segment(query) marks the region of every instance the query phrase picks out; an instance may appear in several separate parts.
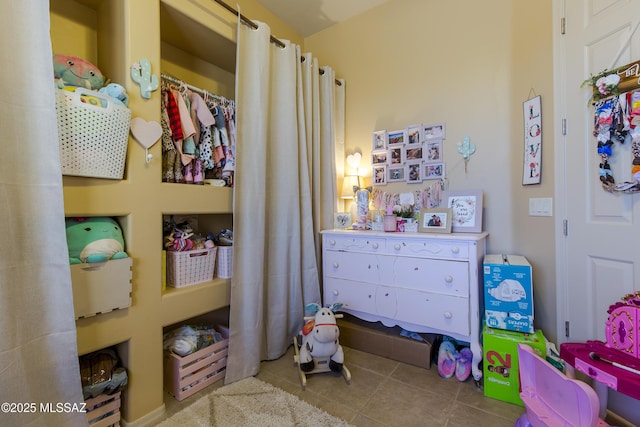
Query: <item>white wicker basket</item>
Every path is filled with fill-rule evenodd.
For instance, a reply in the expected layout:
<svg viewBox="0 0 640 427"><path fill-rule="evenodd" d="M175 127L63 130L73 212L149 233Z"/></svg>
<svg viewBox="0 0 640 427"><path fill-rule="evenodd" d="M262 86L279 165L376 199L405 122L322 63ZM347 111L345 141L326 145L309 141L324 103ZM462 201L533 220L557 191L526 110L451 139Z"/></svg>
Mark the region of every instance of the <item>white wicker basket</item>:
<svg viewBox="0 0 640 427"><path fill-rule="evenodd" d="M217 248L210 249L203 249L188 251L167 251L167 285L173 287L178 288L213 280Z"/></svg>
<svg viewBox="0 0 640 427"><path fill-rule="evenodd" d="M233 246L218 246L218 262L217 277L222 278L232 278L233 262Z"/></svg>
<svg viewBox="0 0 640 427"><path fill-rule="evenodd" d="M98 92L92 91L83 88L79 88L72 92L56 88L56 106L61 167L63 175L82 176L115 179L123 179L126 158L131 111L125 107L115 104L111 98ZM105 107L82 102L81 95L96 98L107 103Z"/></svg>

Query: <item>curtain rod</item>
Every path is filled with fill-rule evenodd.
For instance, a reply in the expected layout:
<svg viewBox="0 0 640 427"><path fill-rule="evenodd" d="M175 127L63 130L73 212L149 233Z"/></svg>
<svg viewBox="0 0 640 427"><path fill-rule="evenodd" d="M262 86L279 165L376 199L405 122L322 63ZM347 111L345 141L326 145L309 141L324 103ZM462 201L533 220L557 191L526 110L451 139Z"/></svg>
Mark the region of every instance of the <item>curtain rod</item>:
<svg viewBox="0 0 640 427"><path fill-rule="evenodd" d="M182 80L163 73L161 73L161 79L180 85L183 85L190 90L198 93L206 97L212 97L220 101L225 102L233 102L233 100L229 100L224 97L217 95L211 93L207 91L186 83Z"/></svg>
<svg viewBox="0 0 640 427"><path fill-rule="evenodd" d="M255 30L258 29L258 25L235 9L221 0L213 0L220 5L228 11L239 17L241 21L248 25ZM270 36L270 41L279 47L284 49L285 45L283 42L271 35ZM335 79L335 83L340 87L342 83L339 80ZM321 75L325 72L322 70L319 71ZM304 58L301 59L304 61Z"/></svg>

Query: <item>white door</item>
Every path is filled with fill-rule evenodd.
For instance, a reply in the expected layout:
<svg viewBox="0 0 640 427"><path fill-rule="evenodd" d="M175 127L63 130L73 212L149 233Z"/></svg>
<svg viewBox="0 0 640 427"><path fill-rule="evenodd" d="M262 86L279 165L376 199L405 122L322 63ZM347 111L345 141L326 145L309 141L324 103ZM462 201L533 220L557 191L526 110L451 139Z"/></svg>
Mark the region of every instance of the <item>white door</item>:
<svg viewBox="0 0 640 427"><path fill-rule="evenodd" d="M605 340L605 325L608 307L626 294L640 289L640 194L611 193L604 190L600 182L600 159L597 153L597 143L593 134L593 106L589 103L590 89L581 87L581 83L592 75L640 60L640 29L629 39L640 19L640 0L554 0L554 62L555 66L556 156L557 255L558 287L558 341L582 341L592 339ZM622 145L615 143L610 161L616 183L630 180L632 163L629 142ZM561 35L561 17L566 17L565 34ZM566 135L562 135L563 119L566 119Z"/></svg>

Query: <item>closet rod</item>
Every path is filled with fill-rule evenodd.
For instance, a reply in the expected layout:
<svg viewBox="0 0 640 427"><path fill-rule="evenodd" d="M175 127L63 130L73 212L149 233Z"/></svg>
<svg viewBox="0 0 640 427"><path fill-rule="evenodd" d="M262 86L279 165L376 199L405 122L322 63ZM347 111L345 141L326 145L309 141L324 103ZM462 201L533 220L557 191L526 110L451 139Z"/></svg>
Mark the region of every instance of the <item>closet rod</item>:
<svg viewBox="0 0 640 427"><path fill-rule="evenodd" d="M232 13L239 17L245 23L255 30L258 29L258 25L227 4L221 0L213 0L217 3ZM285 48L285 44L281 41L273 36L270 37L271 42L275 44L281 48Z"/></svg>
<svg viewBox="0 0 640 427"><path fill-rule="evenodd" d="M255 30L258 29L258 25L235 9L230 6L221 0L213 0L218 4L225 8L228 11L239 17L244 23L248 25ZM283 48L285 47L285 44L281 41L273 36L270 35L270 41L278 46L278 47ZM340 87L342 83L339 80L335 79L335 83ZM325 72L322 70L320 70L320 74L323 74Z"/></svg>
<svg viewBox="0 0 640 427"><path fill-rule="evenodd" d="M198 88L187 83L177 78L165 74L161 74L161 79L180 85L184 85L190 90L198 93L201 95L215 98L221 101L232 102L221 96L209 93L205 90Z"/></svg>

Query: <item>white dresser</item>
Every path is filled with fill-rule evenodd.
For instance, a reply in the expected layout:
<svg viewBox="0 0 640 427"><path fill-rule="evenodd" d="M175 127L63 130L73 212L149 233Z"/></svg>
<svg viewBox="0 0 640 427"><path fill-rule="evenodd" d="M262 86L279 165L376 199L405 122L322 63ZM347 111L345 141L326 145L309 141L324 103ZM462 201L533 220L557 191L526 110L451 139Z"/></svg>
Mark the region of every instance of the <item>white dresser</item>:
<svg viewBox="0 0 640 427"><path fill-rule="evenodd" d="M476 381L480 380L483 372L477 367L482 357L481 339L483 306L482 262L484 257L487 233L470 234L464 233L441 234L419 233L393 233L346 230L326 230L322 232L323 250L323 291L324 305L343 303L343 311L367 321L380 321L387 326L399 326L409 331L441 334L469 343L473 353L472 374Z"/></svg>

